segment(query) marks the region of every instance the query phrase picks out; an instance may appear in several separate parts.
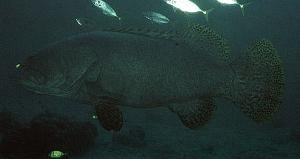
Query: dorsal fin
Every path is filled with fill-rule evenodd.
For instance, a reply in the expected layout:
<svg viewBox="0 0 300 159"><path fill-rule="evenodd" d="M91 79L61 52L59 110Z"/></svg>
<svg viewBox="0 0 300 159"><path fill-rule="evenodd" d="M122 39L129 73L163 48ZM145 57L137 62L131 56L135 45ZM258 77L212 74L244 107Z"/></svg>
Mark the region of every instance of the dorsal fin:
<svg viewBox="0 0 300 159"><path fill-rule="evenodd" d="M185 40L186 42L191 44L196 48L199 50L205 50L212 54L217 58L219 58L227 62L230 62L230 55L231 51L229 46L225 40L218 34L213 30L206 26L197 25L193 25L195 26L190 27L186 33L182 36Z"/></svg>
<svg viewBox="0 0 300 159"><path fill-rule="evenodd" d="M226 62L230 62L230 55L231 51L229 46L223 38L218 34L207 26L195 25L191 27L190 27L187 32L184 33L175 31L166 31L157 29L141 28L114 28L102 29L102 31L116 32L121 33L133 34L143 36L168 40L180 41L186 43L184 44L189 45L196 50L194 51L199 51L199 53L204 50L209 53L211 54L221 61Z"/></svg>
<svg viewBox="0 0 300 159"><path fill-rule="evenodd" d="M103 29L103 31L115 32L131 34L139 35L149 37L162 39L169 40L178 40L179 38L179 34L175 31L166 31L158 29L140 28L110 28L106 29Z"/></svg>

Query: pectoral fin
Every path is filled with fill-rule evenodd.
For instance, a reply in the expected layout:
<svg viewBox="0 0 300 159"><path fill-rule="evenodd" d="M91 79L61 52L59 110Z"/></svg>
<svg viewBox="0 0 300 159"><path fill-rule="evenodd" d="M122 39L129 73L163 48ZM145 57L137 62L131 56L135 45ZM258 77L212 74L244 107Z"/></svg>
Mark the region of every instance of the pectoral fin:
<svg viewBox="0 0 300 159"><path fill-rule="evenodd" d="M170 110L178 115L182 123L187 127L191 129L196 129L204 125L210 120L215 109L212 98L207 98L207 99L191 101L186 103L182 103L174 104L170 106L169 107Z"/></svg>
<svg viewBox="0 0 300 159"><path fill-rule="evenodd" d="M114 100L108 99L109 100L105 99L107 100L102 100L95 105L96 111L97 116L100 123L103 127L105 129L109 131L120 131L121 127L122 129L123 121L123 117L122 113L119 109L116 102Z"/></svg>
<svg viewBox="0 0 300 159"><path fill-rule="evenodd" d="M120 96L115 94L113 94L103 89L102 88L100 84L99 80L92 82L86 82L87 91L91 102L95 107L97 118L104 129L108 130L109 131L118 131L122 128L123 122L123 116L121 110L118 108Z"/></svg>

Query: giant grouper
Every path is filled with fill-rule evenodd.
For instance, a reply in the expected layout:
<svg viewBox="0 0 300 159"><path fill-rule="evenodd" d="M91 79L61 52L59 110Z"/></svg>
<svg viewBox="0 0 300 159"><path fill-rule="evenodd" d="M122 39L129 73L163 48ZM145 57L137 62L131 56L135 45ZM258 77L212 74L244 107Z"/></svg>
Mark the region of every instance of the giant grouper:
<svg viewBox="0 0 300 159"><path fill-rule="evenodd" d="M29 57L18 67L21 73L20 83L29 90L41 94L59 96L94 105L100 123L108 131L119 131L123 124L123 117L119 107L124 106L139 108L166 107L178 115L183 125L191 129L197 129L209 121L215 109L214 100L220 96L231 101L240 108L242 112L255 121L259 122L270 120L279 109L281 104L284 84L284 76L281 62L276 50L270 41L263 39L253 43L250 47L241 52L238 58L232 58L230 48L224 39L211 29L205 26L196 25L191 27L185 33L156 31L145 29L110 29L81 34L59 41L40 50L35 54Z"/></svg>

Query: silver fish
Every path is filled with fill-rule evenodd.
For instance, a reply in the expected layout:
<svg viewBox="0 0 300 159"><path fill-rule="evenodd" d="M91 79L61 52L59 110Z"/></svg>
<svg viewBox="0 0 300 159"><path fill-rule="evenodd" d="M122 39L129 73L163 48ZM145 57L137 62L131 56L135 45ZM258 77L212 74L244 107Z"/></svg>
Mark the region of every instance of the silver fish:
<svg viewBox="0 0 300 159"><path fill-rule="evenodd" d="M181 10L182 12L189 13L196 13L200 12L204 14L206 21L208 21L208 17L209 13L213 11L215 9L213 8L206 10L201 9L197 4L190 0L164 0L164 2L170 5L174 8Z"/></svg>
<svg viewBox="0 0 300 159"><path fill-rule="evenodd" d="M237 0L218 0L216 1L223 5L238 5L240 7L243 17L245 14L245 7L253 3L254 2L248 2L243 4L238 2Z"/></svg>
<svg viewBox="0 0 300 159"><path fill-rule="evenodd" d="M88 18L84 17L79 17L81 18L75 18L76 23L80 26L83 27L91 27L95 25L95 22L92 20Z"/></svg>
<svg viewBox="0 0 300 159"><path fill-rule="evenodd" d="M159 13L155 12L151 12L153 11L149 12L145 12L143 13L144 17L153 22L160 24L164 24L169 23L170 19L165 16Z"/></svg>
<svg viewBox="0 0 300 159"><path fill-rule="evenodd" d="M190 0L165 0L163 1L170 5L184 12L189 13L195 13L200 12L204 13L206 11L204 11L196 4L192 1Z"/></svg>
<svg viewBox="0 0 300 159"><path fill-rule="evenodd" d="M102 13L108 16L110 16L118 18L120 21L121 19L117 14L115 10L106 2L102 0L92 0L90 1L94 4L93 5L102 10Z"/></svg>

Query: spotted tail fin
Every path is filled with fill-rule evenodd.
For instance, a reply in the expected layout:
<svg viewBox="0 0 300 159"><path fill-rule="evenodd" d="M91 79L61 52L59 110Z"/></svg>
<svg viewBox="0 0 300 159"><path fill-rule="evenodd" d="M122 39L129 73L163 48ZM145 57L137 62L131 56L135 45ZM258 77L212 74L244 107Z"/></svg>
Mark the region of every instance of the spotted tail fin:
<svg viewBox="0 0 300 159"><path fill-rule="evenodd" d="M240 106L242 112L255 121L260 122L264 121L271 120L274 114L279 110L282 100L282 96L284 84L284 77L282 65L281 61L278 55L276 50L270 41L264 39L257 42L253 45L248 48L241 58L233 62L232 66L235 73L235 78L230 93L230 97L232 101L236 104Z"/></svg>

